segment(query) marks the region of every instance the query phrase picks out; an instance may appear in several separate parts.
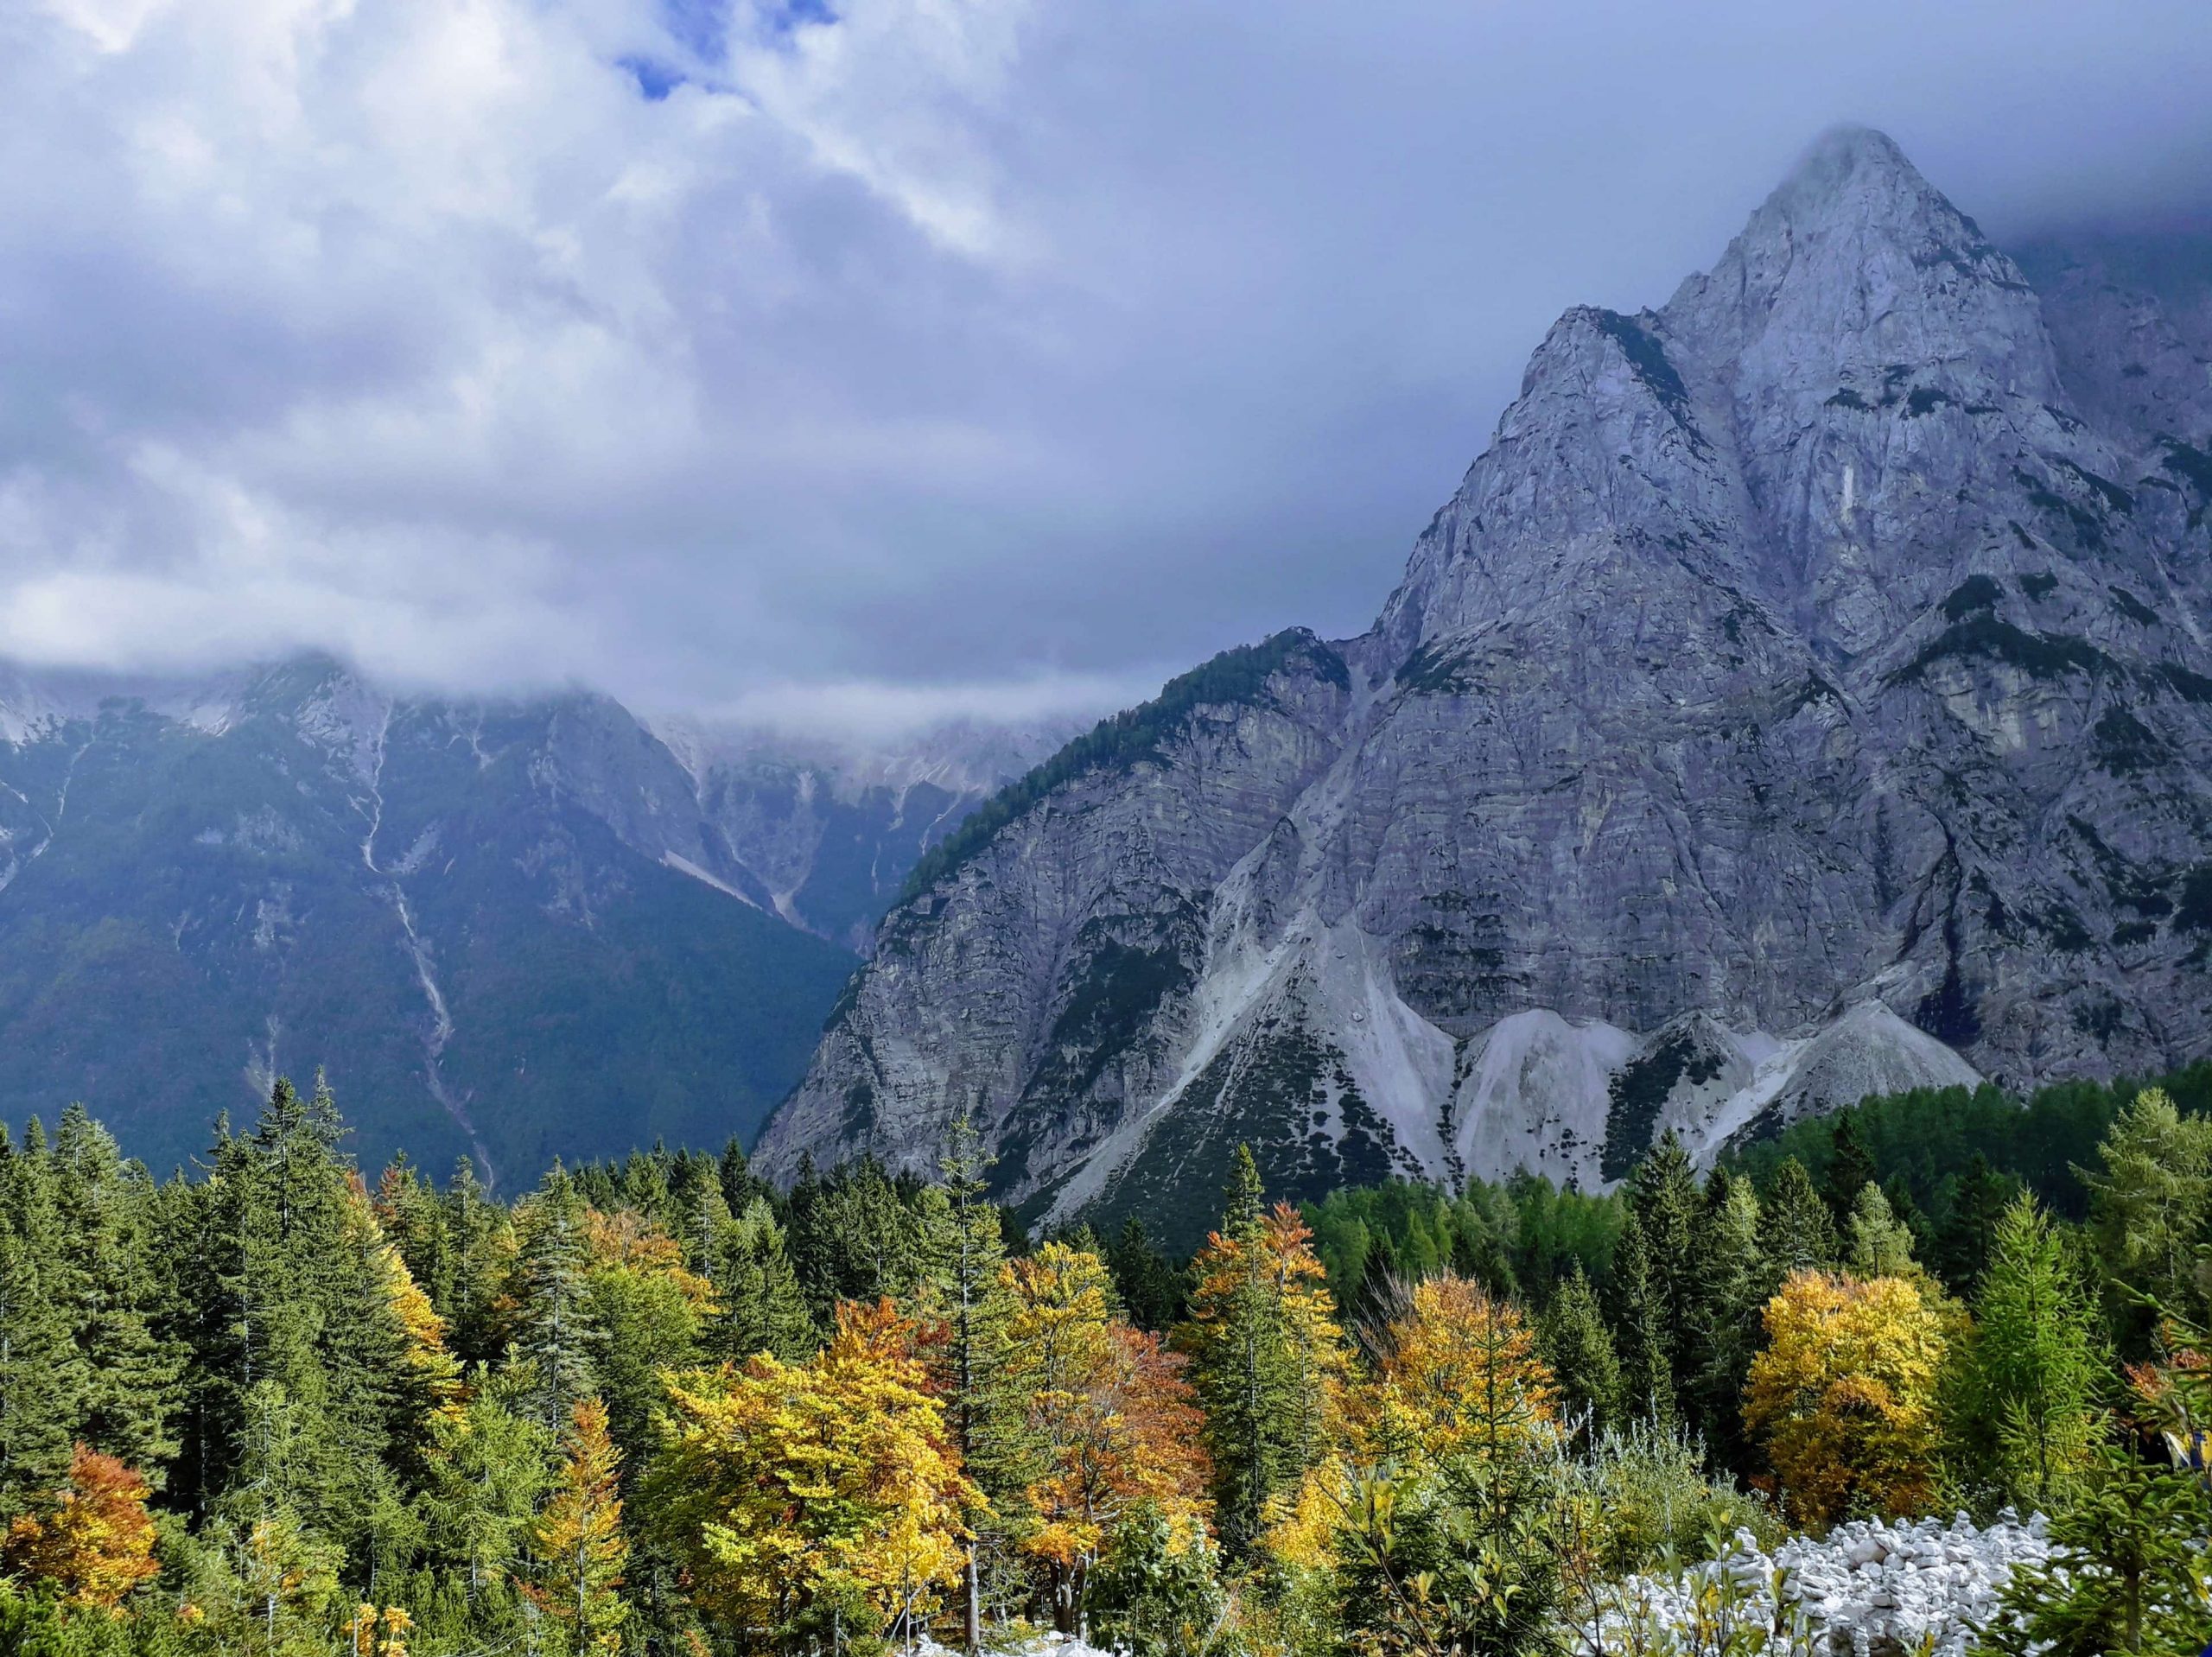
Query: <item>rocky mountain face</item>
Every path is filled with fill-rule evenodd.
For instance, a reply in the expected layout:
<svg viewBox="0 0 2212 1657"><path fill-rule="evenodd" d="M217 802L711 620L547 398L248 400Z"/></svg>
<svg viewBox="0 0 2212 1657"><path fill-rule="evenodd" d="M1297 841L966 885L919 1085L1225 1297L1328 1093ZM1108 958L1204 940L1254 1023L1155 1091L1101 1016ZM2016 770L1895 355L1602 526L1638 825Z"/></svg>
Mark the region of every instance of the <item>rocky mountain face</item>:
<svg viewBox="0 0 2212 1657"><path fill-rule="evenodd" d="M871 930L915 861L1027 758L1014 739L953 730L892 754L802 746L763 732L650 727L607 698L581 694L500 704L390 695L327 660L308 658L202 682L144 683L0 669L0 1118L18 1121L82 1098L157 1167L203 1150L219 1110L249 1108L272 1074L327 1069L370 1161L401 1146L438 1171L465 1152L495 1178L530 1180L554 1158L608 1154L657 1138L707 1145L753 1130L801 1074L823 1016L856 962L849 941Z"/></svg>
<svg viewBox="0 0 2212 1657"><path fill-rule="evenodd" d="M1878 133L1846 130L1816 145L1719 258L1655 312L1568 311L1540 346L1489 447L1422 536L1374 629L1348 642L1292 633L1226 656L1082 741L982 811L924 867L761 1146L778 1172L861 1152L926 1166L950 1119L969 1110L998 1145L1003 1192L1056 1218L1137 1211L1187 1231L1211 1206L1229 1146L1252 1141L1274 1187L1294 1193L1395 1172L1449 1178L1533 1168L1588 1185L1615 1178L1669 1126L1702 1152L1873 1089L2154 1069L2212 1051L2212 317L2062 260L2040 289Z"/></svg>

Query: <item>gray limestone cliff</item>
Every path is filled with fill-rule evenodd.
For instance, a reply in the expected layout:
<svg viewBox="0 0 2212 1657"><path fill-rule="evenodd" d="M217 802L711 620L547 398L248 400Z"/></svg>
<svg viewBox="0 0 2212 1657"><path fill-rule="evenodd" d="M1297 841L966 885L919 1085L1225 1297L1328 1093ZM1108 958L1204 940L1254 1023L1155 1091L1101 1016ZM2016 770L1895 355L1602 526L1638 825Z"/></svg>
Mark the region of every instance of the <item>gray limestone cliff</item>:
<svg viewBox="0 0 2212 1657"><path fill-rule="evenodd" d="M2155 1069L2212 1051L2212 377L2196 317L2078 268L2037 288L1881 135L1854 128L1821 139L1719 258L1656 312L1573 309L1551 329L1487 448L1426 531L1373 631L1340 644L1292 633L1211 663L981 810L893 913L760 1149L776 1173L865 1152L926 1168L949 1120L969 1110L999 1148L1002 1193L1051 1214L1179 1216L1209 1207L1228 1146L1249 1140L1282 1190L1399 1172L1446 1178L1530 1168L1591 1184L1614 1178L1668 1126L1702 1150L1874 1089Z"/></svg>

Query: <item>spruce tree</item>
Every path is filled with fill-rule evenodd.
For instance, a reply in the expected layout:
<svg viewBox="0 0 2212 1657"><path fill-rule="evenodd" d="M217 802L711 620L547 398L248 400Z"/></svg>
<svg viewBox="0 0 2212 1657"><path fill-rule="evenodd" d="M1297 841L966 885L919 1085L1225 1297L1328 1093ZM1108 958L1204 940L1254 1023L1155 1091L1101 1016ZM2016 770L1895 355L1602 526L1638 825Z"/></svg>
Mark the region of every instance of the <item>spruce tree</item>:
<svg viewBox="0 0 2212 1657"><path fill-rule="evenodd" d="M585 1206L569 1177L557 1165L523 1207L518 1223L519 1249L511 1277L514 1320L508 1361L528 1367L532 1381L522 1406L525 1414L550 1432L565 1430L575 1405L596 1391L594 1353L601 1336L588 1305L588 1247L585 1233Z"/></svg>
<svg viewBox="0 0 2212 1657"><path fill-rule="evenodd" d="M994 1508L971 1515L963 1584L965 1649L973 1654L981 1643L982 1553L1005 1545L1002 1511L1016 1495L1021 1480L1016 1421L1019 1405L1007 1387L1013 1362L1007 1329L1013 1308L1000 1276L1006 1260L998 1209L988 1200L988 1159L971 1119L963 1114L952 1124L941 1162L943 1207L925 1237L928 1257L924 1308L947 1331L940 1364L954 1435L966 1472Z"/></svg>
<svg viewBox="0 0 2212 1657"><path fill-rule="evenodd" d="M1878 1171L1859 1131L1857 1113L1847 1109L1835 1118L1831 1133L1831 1152L1821 1190L1839 1231L1847 1228L1865 1186L1878 1182Z"/></svg>
<svg viewBox="0 0 2212 1657"><path fill-rule="evenodd" d="M1740 1469L1750 1464L1751 1452L1744 1441L1740 1418L1741 1399L1747 1371L1762 1339L1761 1311L1769 1295L1771 1275L1760 1241L1762 1207L1749 1180L1717 1168L1708 1179L1694 1235L1688 1374L1683 1397L1685 1413L1714 1451Z"/></svg>
<svg viewBox="0 0 2212 1657"><path fill-rule="evenodd" d="M741 1216L721 1225L715 1247L718 1311L702 1337L709 1352L737 1362L765 1351L791 1363L804 1360L821 1343L786 1251L784 1235L766 1198L756 1196Z"/></svg>
<svg viewBox="0 0 2212 1657"><path fill-rule="evenodd" d="M1840 1261L1835 1224L1828 1209L1801 1162L1792 1156L1783 1161L1761 1207L1759 1243L1767 1270L1767 1287L1770 1294L1798 1271L1832 1272Z"/></svg>
<svg viewBox="0 0 2212 1657"><path fill-rule="evenodd" d="M77 1434L97 1450L118 1457L159 1484L163 1465L179 1449L172 1422L178 1406L183 1355L155 1325L155 1278L149 1260L153 1190L143 1168L124 1166L112 1137L74 1103L61 1116L54 1146L56 1213L61 1227L63 1265L58 1287L67 1294L73 1340L84 1361L86 1386Z"/></svg>
<svg viewBox="0 0 2212 1657"><path fill-rule="evenodd" d="M1852 1273L1865 1279L1886 1276L1915 1278L1923 1276L1913 1253L1913 1238L1908 1228L1896 1218L1885 1193L1870 1180L1863 1185L1848 1216L1844 1232L1844 1264Z"/></svg>
<svg viewBox="0 0 2212 1657"><path fill-rule="evenodd" d="M1569 1411L1580 1411L1586 1418L1592 1438L1620 1422L1622 1380L1620 1362L1590 1284L1578 1262L1569 1278L1557 1290L1538 1323L1540 1349Z"/></svg>
<svg viewBox="0 0 2212 1657"><path fill-rule="evenodd" d="M1687 1383L1691 1365L1690 1341L1695 1297L1695 1229L1703 1205L1691 1162L1671 1127L1634 1171L1626 1184L1627 1201L1641 1228L1650 1276L1656 1327L1662 1344L1670 1378L1670 1393L1678 1395Z"/></svg>
<svg viewBox="0 0 2212 1657"><path fill-rule="evenodd" d="M1967 1292L1985 1270L1999 1222L2023 1189L2017 1179L1993 1168L1984 1153L1976 1151L1965 1174L1955 1182L1951 1201L1937 1235L1935 1267L1944 1283L1955 1292Z"/></svg>
<svg viewBox="0 0 2212 1657"><path fill-rule="evenodd" d="M1189 1289L1187 1275L1176 1268L1154 1243L1141 1217L1129 1215L1104 1255L1118 1294L1131 1322L1141 1329L1163 1333L1182 1317Z"/></svg>
<svg viewBox="0 0 2212 1657"><path fill-rule="evenodd" d="M1287 1208L1265 1211L1257 1168L1248 1146L1239 1146L1233 1163L1222 1225L1198 1259L1188 1320L1177 1331L1177 1343L1192 1356L1192 1376L1206 1413L1206 1432L1214 1462L1217 1522L1232 1552L1249 1551L1261 1536L1271 1503L1290 1494L1326 1449L1347 1360L1319 1265L1303 1223Z"/></svg>
<svg viewBox="0 0 2212 1657"><path fill-rule="evenodd" d="M1617 1246L1611 1283L1615 1342L1621 1372L1620 1418L1668 1427L1677 1419L1670 1337L1661 1279L1654 1267L1651 1248L1640 1216L1631 1210Z"/></svg>

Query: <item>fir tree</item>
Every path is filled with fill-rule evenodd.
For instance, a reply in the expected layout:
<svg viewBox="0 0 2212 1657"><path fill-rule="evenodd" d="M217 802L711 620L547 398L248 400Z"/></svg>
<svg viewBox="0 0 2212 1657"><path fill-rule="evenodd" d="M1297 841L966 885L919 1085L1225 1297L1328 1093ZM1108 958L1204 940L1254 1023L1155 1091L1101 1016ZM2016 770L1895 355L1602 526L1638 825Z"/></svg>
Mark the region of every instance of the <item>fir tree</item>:
<svg viewBox="0 0 2212 1657"><path fill-rule="evenodd" d="M1783 1163L1761 1206L1759 1241L1770 1294L1798 1271L1832 1271L1839 1262L1840 1250L1834 1222L1827 1207L1802 1164L1791 1157Z"/></svg>
<svg viewBox="0 0 2212 1657"><path fill-rule="evenodd" d="M529 1417L550 1432L564 1429L576 1405L596 1390L594 1354L601 1335L588 1305L588 1246L585 1234L586 1209L571 1180L557 1165L528 1201L518 1223L519 1248L512 1273L511 1294L515 1308L509 1362L528 1367L532 1381L524 1408Z"/></svg>
<svg viewBox="0 0 2212 1657"><path fill-rule="evenodd" d="M1847 1110L1835 1117L1831 1135L1831 1152L1821 1190L1839 1231L1847 1229L1865 1187L1879 1180L1877 1166L1861 1136L1856 1113Z"/></svg>
<svg viewBox="0 0 2212 1657"><path fill-rule="evenodd" d="M1640 1216L1631 1212L1624 1228L1616 1253L1611 1285L1615 1340L1621 1374L1620 1415L1624 1419L1667 1426L1678 1418L1669 1336L1662 1281L1654 1267L1650 1247Z"/></svg>
<svg viewBox="0 0 2212 1657"><path fill-rule="evenodd" d="M1579 1265L1555 1293L1539 1322L1539 1346L1569 1413L1579 1411L1586 1417L1592 1440L1621 1420L1622 1374L1619 1360L1588 1280Z"/></svg>

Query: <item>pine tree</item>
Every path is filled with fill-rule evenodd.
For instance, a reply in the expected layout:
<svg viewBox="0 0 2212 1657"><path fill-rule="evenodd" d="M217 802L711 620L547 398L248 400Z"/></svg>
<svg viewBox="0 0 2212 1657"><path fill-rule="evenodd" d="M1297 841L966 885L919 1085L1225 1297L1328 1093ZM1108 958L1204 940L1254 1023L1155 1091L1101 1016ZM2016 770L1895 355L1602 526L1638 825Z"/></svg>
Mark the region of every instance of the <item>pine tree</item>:
<svg viewBox="0 0 2212 1657"><path fill-rule="evenodd" d="M1617 1246L1611 1281L1615 1340L1620 1367L1620 1415L1624 1419L1669 1426L1679 1416L1662 1280L1654 1266L1650 1247L1640 1216L1631 1210Z"/></svg>
<svg viewBox="0 0 2212 1657"><path fill-rule="evenodd" d="M1768 1293L1775 1292L1791 1276L1802 1271L1826 1272L1838 1265L1840 1253L1834 1219L1802 1165L1793 1157L1784 1159L1761 1207L1759 1243L1768 1275Z"/></svg>
<svg viewBox="0 0 2212 1657"><path fill-rule="evenodd" d="M1256 1167L1248 1147L1237 1147L1221 1230L1211 1235L1193 1268L1198 1280L1177 1343L1192 1357L1192 1376L1206 1411L1209 1446L1215 1464L1217 1511L1224 1540L1236 1551L1249 1551L1259 1540L1275 1501L1289 1495L1325 1451L1335 1431L1348 1361L1308 1228L1286 1203L1265 1212Z"/></svg>
<svg viewBox="0 0 2212 1657"><path fill-rule="evenodd" d="M1847 1109L1835 1118L1831 1134L1831 1154L1821 1190L1839 1232L1847 1228L1866 1185L1878 1183L1878 1171L1861 1134L1856 1113Z"/></svg>
<svg viewBox="0 0 2212 1657"><path fill-rule="evenodd" d="M622 1529L619 1476L620 1455L608 1435L606 1410L594 1397L577 1401L563 1438L563 1462L534 1535L538 1576L529 1590L532 1600L564 1627L572 1653L612 1654L620 1649L622 1628L630 1609L620 1594L629 1547Z"/></svg>
<svg viewBox="0 0 2212 1657"><path fill-rule="evenodd" d="M528 1366L533 1380L524 1413L548 1431L560 1431L569 1423L575 1406L596 1389L594 1355L601 1333L592 1320L588 1302L588 1249L585 1229L587 1210L570 1178L557 1165L523 1207L518 1221L518 1252L512 1268L510 1294L515 1307L509 1362Z"/></svg>
<svg viewBox="0 0 2212 1657"><path fill-rule="evenodd" d="M1009 1389L1013 1357L1007 1330L1014 1306L1001 1277L1005 1258L998 1209L987 1200L988 1160L971 1119L963 1114L952 1124L941 1162L943 1209L925 1239L930 1255L925 1308L946 1330L941 1368L951 1429L967 1474L990 1501L1002 1506L1022 1483L1014 1417L1018 1406ZM1003 1532L992 1530L988 1510L980 1509L971 1517L963 1585L965 1649L971 1654L979 1649L982 1635L982 1553L1005 1542Z"/></svg>
<svg viewBox="0 0 2212 1657"><path fill-rule="evenodd" d="M1592 1289L1579 1263L1552 1298L1539 1323L1539 1346L1555 1381L1567 1414L1583 1414L1592 1439L1621 1419L1621 1365Z"/></svg>
<svg viewBox="0 0 2212 1657"><path fill-rule="evenodd" d="M1182 1317L1188 1292L1188 1280L1154 1245L1141 1217L1129 1215L1105 1255L1116 1290L1132 1323L1141 1329L1164 1333Z"/></svg>
<svg viewBox="0 0 2212 1657"><path fill-rule="evenodd" d="M2108 1372L2096 1324L2096 1299L2077 1269L2060 1234L2031 1197L2022 1195L1999 1221L1988 1267L1975 1295L1969 1343L1947 1377L1947 1414L1969 1466L1993 1495L1993 1505L2010 1504L2023 1511L2056 1511L2070 1495L2089 1462L2101 1425L2096 1398Z"/></svg>

